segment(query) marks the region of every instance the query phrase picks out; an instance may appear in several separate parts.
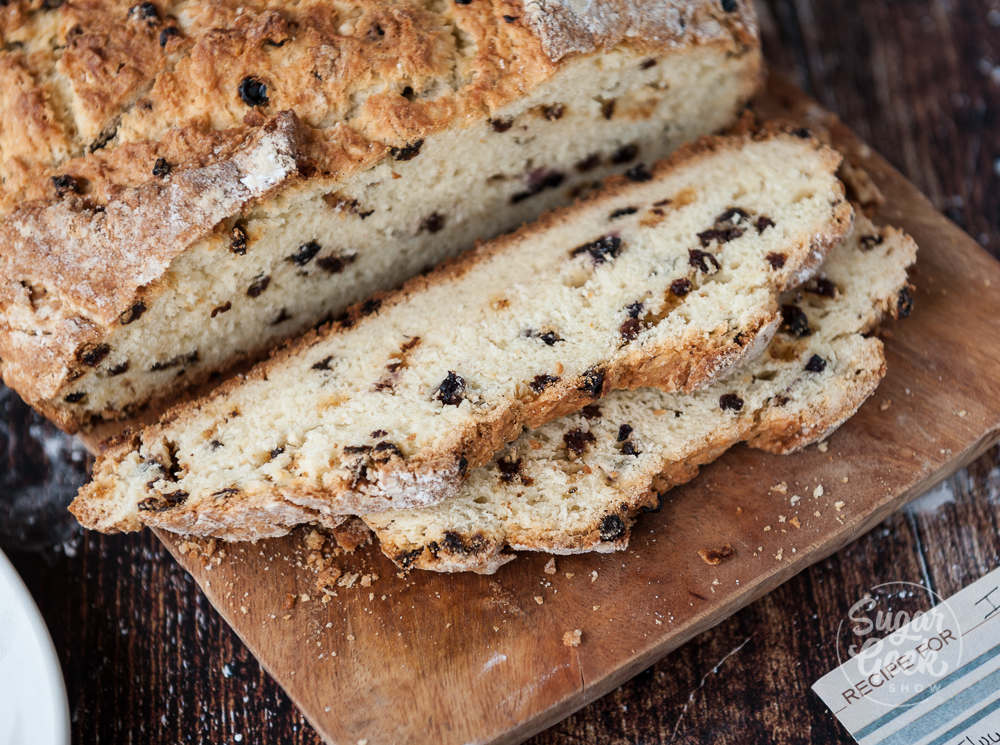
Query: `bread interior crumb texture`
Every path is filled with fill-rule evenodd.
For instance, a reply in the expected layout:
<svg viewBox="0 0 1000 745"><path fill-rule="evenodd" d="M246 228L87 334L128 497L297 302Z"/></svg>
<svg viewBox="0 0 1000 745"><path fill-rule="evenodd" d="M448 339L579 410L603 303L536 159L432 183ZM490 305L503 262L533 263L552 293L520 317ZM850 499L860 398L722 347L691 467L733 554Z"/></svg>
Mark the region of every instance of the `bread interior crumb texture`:
<svg viewBox="0 0 1000 745"><path fill-rule="evenodd" d="M64 384L48 403L55 408L71 409L76 418L128 416L141 403L231 365L236 358L260 358L276 341L310 327L378 290L389 288L472 245L475 240L505 231L586 193L601 177L661 158L683 142L729 124L750 92L754 76L745 74L752 55L732 56L714 44L660 57L655 63L625 47L568 62L546 83L493 116L441 132L344 181L311 178L260 203L244 215L223 222L214 233L179 255L143 301L145 309L136 319L127 314L105 340L109 351L82 375ZM262 162L257 169L263 178L279 165Z"/></svg>

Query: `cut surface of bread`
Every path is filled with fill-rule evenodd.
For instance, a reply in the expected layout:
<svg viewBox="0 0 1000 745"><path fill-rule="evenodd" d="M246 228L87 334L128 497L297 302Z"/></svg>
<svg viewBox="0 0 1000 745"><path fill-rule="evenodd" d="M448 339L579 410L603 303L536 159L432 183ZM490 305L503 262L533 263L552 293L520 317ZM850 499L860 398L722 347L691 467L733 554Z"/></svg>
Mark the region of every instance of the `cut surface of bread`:
<svg viewBox="0 0 1000 745"><path fill-rule="evenodd" d="M760 81L761 59L751 3L669 2L598 0L582 11L559 2L529 3L483 0L468 4L370 0L305 7L283 2L256 9L237 2L186 2L70 4L17 19L6 14L0 74L13 88L0 94L0 177L0 243L0 373L26 400L68 430L135 413L236 364L261 357L280 341L473 245L578 197L607 175L660 159L682 143L731 124ZM41 120L53 131L35 132Z"/></svg>
<svg viewBox="0 0 1000 745"><path fill-rule="evenodd" d="M624 549L637 514L657 507L664 491L695 476L699 467L742 440L768 452L787 453L825 437L851 415L879 384L885 371L882 342L864 336L884 317L909 308L906 268L915 260L916 246L908 236L892 228L878 229L860 215L851 237L831 251L817 278L784 297L785 323L766 353L712 386L692 394L669 394L650 389L614 393L579 412L528 432L504 449L489 466L472 470L459 495L429 508L378 513L364 517L387 555L400 566L435 570L493 572L521 550L573 553Z"/></svg>
<svg viewBox="0 0 1000 745"><path fill-rule="evenodd" d="M854 214L835 175L840 155L805 135L772 130L694 142L654 169L610 182L606 190L580 205L551 213L537 223L479 248L388 295L356 306L346 321L309 336L205 398L173 410L158 423L104 454L72 508L85 525L102 529L135 529L145 523L185 533L257 538L287 531L295 522L431 504L455 492L467 469L483 464L523 430L582 407L612 390L652 384L669 390L694 390L763 350L779 324L778 294L808 277L848 231Z"/></svg>

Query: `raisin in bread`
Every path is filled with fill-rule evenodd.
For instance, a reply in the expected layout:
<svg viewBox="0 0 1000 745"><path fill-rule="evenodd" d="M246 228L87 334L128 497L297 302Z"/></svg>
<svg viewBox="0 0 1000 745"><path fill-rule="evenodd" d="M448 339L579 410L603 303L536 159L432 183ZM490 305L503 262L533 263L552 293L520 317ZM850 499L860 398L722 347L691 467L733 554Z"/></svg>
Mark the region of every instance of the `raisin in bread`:
<svg viewBox="0 0 1000 745"><path fill-rule="evenodd" d="M428 508L380 513L364 517L379 539L384 552L400 566L446 571L470 570L489 573L513 558L515 549L564 553L624 549L637 513L657 507L664 490L694 477L700 467L740 441L770 452L787 453L823 438L855 412L881 381L885 368L881 341L865 336L883 316L908 312L910 298L905 275L917 252L912 239L895 229L877 229L861 216L850 238L831 251L818 277L785 298L785 323L766 354L706 389L690 394L668 394L651 389L617 392L575 414L526 433L502 451L491 465L473 470L458 496Z"/></svg>
<svg viewBox="0 0 1000 745"><path fill-rule="evenodd" d="M579 205L549 214L537 223L481 247L386 296L364 301L345 321L307 337L205 399L181 408L101 457L73 509L85 525L102 529L134 529L145 523L183 532L229 537L281 533L305 513L314 519L431 504L453 493L469 467L481 465L522 430L584 406L610 390L653 384L671 390L692 390L715 379L731 366L762 351L779 323L778 293L803 281L850 228L853 211L835 174L841 156L802 133L766 132L700 140L649 172L612 180L604 192Z"/></svg>
<svg viewBox="0 0 1000 745"><path fill-rule="evenodd" d="M366 0L313 4L188 0L139 2L89 3L6 3L0 10L0 151L0 372L8 385L66 429L86 428L96 419L128 416L241 360L261 357L274 344L473 245L473 240L509 230L578 195L604 176L659 159L681 143L731 124L760 80L761 58L751 1L599 0L583 5L565 0L478 0L474 3Z"/></svg>

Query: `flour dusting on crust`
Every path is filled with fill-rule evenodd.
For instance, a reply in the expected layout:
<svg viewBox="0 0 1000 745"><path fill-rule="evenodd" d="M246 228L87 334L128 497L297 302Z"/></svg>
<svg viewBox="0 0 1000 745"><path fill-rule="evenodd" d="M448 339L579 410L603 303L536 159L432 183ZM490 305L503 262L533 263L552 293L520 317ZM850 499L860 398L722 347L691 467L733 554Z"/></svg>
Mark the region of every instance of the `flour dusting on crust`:
<svg viewBox="0 0 1000 745"><path fill-rule="evenodd" d="M525 13L549 58L556 61L572 53L588 53L599 47L624 42L662 46L669 46L680 41L702 43L732 34L737 37L750 38L756 34L756 20L752 6L748 1L734 3L734 10L726 12L720 5L672 0L657 2L645 0L524 0Z"/></svg>

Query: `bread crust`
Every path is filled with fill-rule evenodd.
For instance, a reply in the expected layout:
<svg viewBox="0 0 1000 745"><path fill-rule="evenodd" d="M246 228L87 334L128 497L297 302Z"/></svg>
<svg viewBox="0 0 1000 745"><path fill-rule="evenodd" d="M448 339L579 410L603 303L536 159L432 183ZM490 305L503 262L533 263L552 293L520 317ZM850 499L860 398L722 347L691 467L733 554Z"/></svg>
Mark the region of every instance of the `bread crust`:
<svg viewBox="0 0 1000 745"><path fill-rule="evenodd" d="M0 375L28 401L67 430L81 426L77 413L51 398L79 372L76 353L106 336L122 313L163 289L158 283L173 259L223 221L305 180L339 182L391 156L391 151L446 129L470 126L534 90L577 56L625 47L655 56L710 43L735 54L758 54L756 19L750 0L739 0L729 13L714 0L597 0L580 12L573 3L505 0L436 4L414 0L357 0L346 7L317 3L257 7L234 1L64 3L49 11L29 0L0 7L0 27L5 43L0 59L0 148L4 153L0 207ZM285 158L268 188L246 188L248 155L270 136ZM248 77L267 85L267 105L249 105L237 91ZM221 195L217 202L191 208L206 185ZM166 178L151 173L158 158L171 165ZM179 209L164 215L165 190ZM181 223L156 231L168 218Z"/></svg>
<svg viewBox="0 0 1000 745"><path fill-rule="evenodd" d="M322 489L300 478L284 482L278 495L275 489L243 489L240 498L255 503L271 500L297 506L325 518L428 505L455 491L467 468L485 464L506 443L517 437L525 426L532 427L582 407L606 391L652 385L687 392L705 385L767 345L781 318L776 301L736 335L724 330L706 338L677 339L664 348L635 350L604 368L600 390L595 392L581 379L562 379L534 397L497 408L492 421L478 422L474 432L461 431L432 453L417 453L406 459L393 458L378 469L370 468L368 484L324 484ZM614 200L636 185L622 177L613 177L601 193L580 204L548 213L535 223L479 247L403 285L399 290L381 295L376 314L366 313L368 302L352 307L345 320L322 327L276 351L268 361L258 364L246 374L225 382L206 397L169 409L158 423L142 431L143 442L155 442L173 425L185 426L197 418L202 408L222 399L247 381L267 380L275 367L291 357L298 356L329 335L351 328L358 333L370 319L431 286L461 277L470 268L539 233L573 221L575 215L594 204ZM103 530L135 530L141 526L138 515L107 517L107 505L114 502L115 466L138 446L131 437L110 447L99 460L91 483L84 487L70 508L83 524ZM831 206L825 229L807 238L803 245L788 245L788 261L772 275L775 293L793 286L818 267L829 248L841 241L853 225L853 211L841 191ZM840 154L803 134L772 126L759 131L726 137L706 137L686 146L652 168L654 180L681 166L757 140L786 137L815 150L823 167L832 175L840 162ZM182 532L199 523L191 508L182 504L160 513L144 513L142 523ZM332 504L331 491L338 495Z"/></svg>
<svg viewBox="0 0 1000 745"><path fill-rule="evenodd" d="M290 181L297 180L300 155L300 126L294 114L284 113L247 137L226 160L180 172L168 182L148 183L122 193L119 199L100 207L77 195L57 202L26 204L15 218L0 223L0 241L7 248L0 259L0 353L4 381L31 402L52 398L75 368L77 351L96 341L131 308L141 289L156 279L185 247L225 217L265 198ZM58 299L51 298L48 288L59 286ZM66 414L50 410L58 421ZM47 313L55 303L59 311Z"/></svg>

